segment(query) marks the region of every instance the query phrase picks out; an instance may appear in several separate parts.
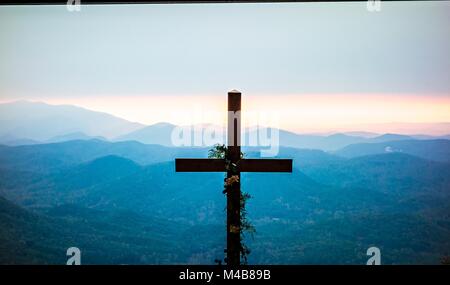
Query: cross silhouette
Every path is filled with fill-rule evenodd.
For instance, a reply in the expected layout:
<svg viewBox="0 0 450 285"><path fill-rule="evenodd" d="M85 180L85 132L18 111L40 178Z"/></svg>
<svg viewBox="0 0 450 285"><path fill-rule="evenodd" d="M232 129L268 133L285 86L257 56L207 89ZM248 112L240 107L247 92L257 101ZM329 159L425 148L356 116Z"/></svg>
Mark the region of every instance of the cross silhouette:
<svg viewBox="0 0 450 285"><path fill-rule="evenodd" d="M227 204L227 265L240 265L240 232L241 228L240 219L240 201L241 197L240 184L240 172L292 172L292 159L247 159L241 158L241 143L240 139L241 125L240 115L241 107L241 92L233 90L228 93L228 116L227 157L224 159L211 159L179 158L175 159L175 164L176 172L227 172L227 178L236 177L235 182L226 186ZM230 169L230 163L234 168Z"/></svg>

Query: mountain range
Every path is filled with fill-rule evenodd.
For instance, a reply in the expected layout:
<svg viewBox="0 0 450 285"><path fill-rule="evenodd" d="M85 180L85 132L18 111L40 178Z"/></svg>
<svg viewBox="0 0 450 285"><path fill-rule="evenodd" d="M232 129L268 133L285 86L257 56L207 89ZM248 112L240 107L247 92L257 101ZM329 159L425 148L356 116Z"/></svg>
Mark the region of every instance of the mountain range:
<svg viewBox="0 0 450 285"><path fill-rule="evenodd" d="M210 147L172 147L170 136L175 125L163 123L148 126L132 123L109 115L71 106L53 106L42 103L16 102L0 106L0 264L65 264L67 247L76 246L82 250L82 263L87 264L209 264L224 257L225 233L225 198L222 192L224 173L175 173L174 159L184 157L206 158ZM382 251L382 264L435 264L450 253L450 140L446 137L355 132L329 135L306 135L280 130L280 148L276 157L293 158L293 173L241 173L241 188L252 196L247 205L248 216L257 232L244 238L251 250L249 264L365 264L367 247L376 246ZM246 157L260 158L261 147L243 146ZM250 136L254 130L247 129L245 135Z"/></svg>
<svg viewBox="0 0 450 285"><path fill-rule="evenodd" d="M18 101L16 102L0 104L0 144L15 146L54 142L62 142L72 140L85 140L96 139L114 141L135 141L147 144L157 144L170 147L174 146L171 140L171 133L176 126L169 123L159 123L148 126L124 120L105 113L92 111L69 105L51 105L38 102ZM331 151L336 151L351 144L366 143L380 143L401 140L416 140L449 139L449 135L439 137L424 135L377 134L365 132L358 132L338 133L330 135L299 134L279 129L279 142L280 146ZM256 134L252 128L245 130L243 137L243 141ZM206 126L200 126L200 130L204 130Z"/></svg>
<svg viewBox="0 0 450 285"><path fill-rule="evenodd" d="M93 264L192 263L211 263L217 258L223 258L225 206L225 199L221 191L223 173L175 173L173 161L177 157L205 157L208 148L171 148L134 142L110 142L99 140L79 140L58 143L0 148L0 198L1 245L8 248L2 256L1 263L41 263L62 264L65 257L64 248L77 245L85 252L84 262ZM248 203L249 218L257 229L254 238L246 237L251 250L250 262L256 264L365 264L365 250L372 245L381 247L384 264L407 263L436 263L450 251L450 191L450 167L448 162L439 162L400 152L392 152L348 158L318 150L306 150L282 147L279 156L294 158L294 172L290 174L272 174L242 173L242 189L253 196ZM258 151L249 147L245 152L252 157L259 157Z"/></svg>
<svg viewBox="0 0 450 285"><path fill-rule="evenodd" d="M99 136L111 138L134 131L145 126L137 123L133 123L123 119L104 113L92 111L79 107L68 105L51 105L40 102L16 101L16 102L0 104L0 137L4 137L10 140L27 139L44 142L58 136L62 136L72 133L80 132L90 136Z"/></svg>

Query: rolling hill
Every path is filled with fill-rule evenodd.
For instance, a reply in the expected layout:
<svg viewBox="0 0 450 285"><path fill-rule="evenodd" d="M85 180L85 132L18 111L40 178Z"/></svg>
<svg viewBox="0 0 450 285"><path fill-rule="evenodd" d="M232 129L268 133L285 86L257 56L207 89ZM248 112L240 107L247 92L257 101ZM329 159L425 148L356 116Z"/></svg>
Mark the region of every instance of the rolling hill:
<svg viewBox="0 0 450 285"><path fill-rule="evenodd" d="M194 243L195 237L191 233L191 226L161 219L140 215L126 210L102 211L81 207L71 204L60 205L39 213L33 212L23 209L0 197L0 264L65 264L67 259L66 252L67 248L74 246L80 248L82 256L81 260L82 264L164 264L172 262L181 263L187 263L198 255L205 254L204 247L210 247L210 259L221 252L221 237L207 239L203 245ZM208 230L215 230L215 226L204 226ZM197 257L199 262L205 262L209 261ZM191 243L191 247L186 246Z"/></svg>
<svg viewBox="0 0 450 285"><path fill-rule="evenodd" d="M344 187L358 187L376 190L384 193L397 194L403 198L420 193L431 195L443 195L450 196L449 188L450 182L450 164L431 161L417 157L402 153L389 153L385 154L364 156L342 161L326 163L303 169L305 173L314 179L319 180L326 185Z"/></svg>

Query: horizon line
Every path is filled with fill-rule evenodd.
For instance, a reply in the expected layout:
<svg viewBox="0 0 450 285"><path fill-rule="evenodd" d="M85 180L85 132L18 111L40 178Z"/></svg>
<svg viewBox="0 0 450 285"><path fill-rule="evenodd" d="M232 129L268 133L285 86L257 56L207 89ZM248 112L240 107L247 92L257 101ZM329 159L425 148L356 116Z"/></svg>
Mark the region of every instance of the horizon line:
<svg viewBox="0 0 450 285"><path fill-rule="evenodd" d="M278 127L278 129L300 135L324 135L356 133L368 133L380 135L385 134L422 135L426 135L438 137L450 134L450 132L446 131L441 132L441 134L432 134L420 131L410 131L410 132L386 130L382 131L366 130L362 125L371 127L393 125L414 125L418 126L423 125L441 125L450 124L450 121L424 121L420 122L402 121L385 121L383 122L369 122L362 124L354 124L342 126L336 126L316 127L315 130L309 131L299 131L295 129L287 127ZM99 110L74 103L61 103L49 102L45 100L21 99L14 100L8 100L0 101L0 105L5 105L19 103L42 104L54 107L69 107L78 108L89 112L93 112L110 116L126 121L130 123L142 125L142 128L153 126L159 124L170 124L176 126L187 126L204 125L223 126L223 124L218 124L207 121L193 124L178 124L169 120L161 119L151 123L147 123L142 121L134 120L107 111ZM244 127L247 128L261 127L261 125L256 125L254 124ZM268 128L274 128L269 126Z"/></svg>

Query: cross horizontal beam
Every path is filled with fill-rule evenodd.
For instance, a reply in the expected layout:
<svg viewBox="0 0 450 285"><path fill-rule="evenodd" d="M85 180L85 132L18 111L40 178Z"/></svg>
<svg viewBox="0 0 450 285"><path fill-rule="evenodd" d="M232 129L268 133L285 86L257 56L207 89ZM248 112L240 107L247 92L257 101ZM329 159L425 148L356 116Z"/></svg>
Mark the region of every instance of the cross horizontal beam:
<svg viewBox="0 0 450 285"><path fill-rule="evenodd" d="M241 172L292 172L292 159L243 159L239 161L238 168Z"/></svg>
<svg viewBox="0 0 450 285"><path fill-rule="evenodd" d="M197 159L193 158L194 159L188 158L175 158L175 168L176 172L222 172L226 171L225 167L226 163L224 159L200 159L202 158Z"/></svg>
<svg viewBox="0 0 450 285"><path fill-rule="evenodd" d="M238 171L243 172L292 172L292 159L241 159L238 163ZM177 172L225 172L226 163L224 159L203 159L179 158L175 160L175 167Z"/></svg>

